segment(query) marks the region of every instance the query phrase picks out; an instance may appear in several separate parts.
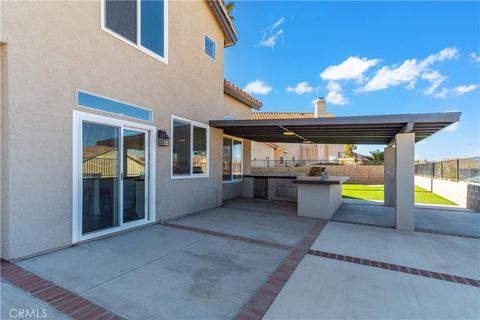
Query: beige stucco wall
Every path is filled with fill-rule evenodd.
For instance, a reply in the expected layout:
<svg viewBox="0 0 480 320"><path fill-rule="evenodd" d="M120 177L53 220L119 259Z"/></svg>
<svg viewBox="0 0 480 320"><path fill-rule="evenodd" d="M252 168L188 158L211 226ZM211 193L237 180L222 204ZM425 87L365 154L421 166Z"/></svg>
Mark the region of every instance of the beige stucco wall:
<svg viewBox="0 0 480 320"><path fill-rule="evenodd" d="M224 94L224 110L225 116L231 116L235 118L236 119L250 119L251 115L251 110L252 110L249 106L238 100L226 94Z"/></svg>
<svg viewBox="0 0 480 320"><path fill-rule="evenodd" d="M9 233L2 238L9 245L1 255L6 258L17 258L71 244L72 233L72 110L80 110L76 105L76 90L81 89L152 109L154 118L153 123L159 130L165 128L171 137L171 114L206 123L211 119L222 119L224 114L223 73L223 34L206 1L169 1L169 65L161 62L103 31L100 27L100 1L83 1L27 2L2 2L1 23L1 41L8 44L8 100L6 113L2 108L2 121L8 133L8 145L2 145L2 163L9 163L2 175L2 182L8 194L8 201L2 201L2 213L7 215ZM170 149L156 147L156 203L157 217L165 219L218 205L222 196L221 168L222 146L222 131L210 129L210 177L206 178L170 180ZM203 53L204 34L207 34L217 42L217 60L213 61Z"/></svg>
<svg viewBox="0 0 480 320"><path fill-rule="evenodd" d="M252 141L252 155L251 159L254 160L266 160L268 156L269 161L270 160L274 160L275 156L275 149L271 146L268 145L264 143L256 142Z"/></svg>

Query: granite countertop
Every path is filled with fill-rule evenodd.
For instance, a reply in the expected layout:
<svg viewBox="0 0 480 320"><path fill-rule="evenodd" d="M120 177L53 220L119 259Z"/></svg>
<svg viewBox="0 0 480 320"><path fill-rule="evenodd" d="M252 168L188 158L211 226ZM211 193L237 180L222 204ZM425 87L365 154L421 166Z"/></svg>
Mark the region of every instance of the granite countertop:
<svg viewBox="0 0 480 320"><path fill-rule="evenodd" d="M342 184L350 179L348 178L350 177L342 176L335 176L319 177L315 177L301 176L303 177L299 177L293 181L293 183L298 184L305 184L326 185L335 185Z"/></svg>

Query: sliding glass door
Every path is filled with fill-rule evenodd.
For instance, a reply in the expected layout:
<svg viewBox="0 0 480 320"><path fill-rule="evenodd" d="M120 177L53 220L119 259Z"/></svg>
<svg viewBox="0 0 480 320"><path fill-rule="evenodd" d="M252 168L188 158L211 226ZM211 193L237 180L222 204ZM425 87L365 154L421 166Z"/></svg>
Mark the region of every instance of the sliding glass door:
<svg viewBox="0 0 480 320"><path fill-rule="evenodd" d="M79 133L78 143L80 143L78 156L78 194L73 193L77 201L77 212L73 214L78 223L78 229L77 240L88 238L145 223L153 219L149 216L151 183L150 178L150 157L151 141L154 131L143 125L136 127L134 123L92 115L86 115L82 113L83 117L79 117L78 123Z"/></svg>
<svg viewBox="0 0 480 320"><path fill-rule="evenodd" d="M82 234L84 234L114 227L119 225L119 202L120 160L119 156L120 146L120 128L102 124L83 122L82 127L83 136L82 137L82 193L83 197L82 202Z"/></svg>

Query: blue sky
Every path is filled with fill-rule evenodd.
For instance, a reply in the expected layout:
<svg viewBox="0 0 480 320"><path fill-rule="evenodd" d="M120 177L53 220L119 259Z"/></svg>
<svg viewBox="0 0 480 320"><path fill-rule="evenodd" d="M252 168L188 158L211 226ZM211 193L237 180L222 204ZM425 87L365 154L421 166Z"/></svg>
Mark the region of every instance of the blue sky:
<svg viewBox="0 0 480 320"><path fill-rule="evenodd" d="M327 109L337 116L462 111L460 123L440 132L416 145L416 159L437 159L480 156L480 2L310 2L236 1L236 7L233 13L239 40L236 46L225 49L225 78L245 89L264 103L263 111L313 111L312 100L320 96L327 97ZM359 146L358 152L365 153L381 146Z"/></svg>

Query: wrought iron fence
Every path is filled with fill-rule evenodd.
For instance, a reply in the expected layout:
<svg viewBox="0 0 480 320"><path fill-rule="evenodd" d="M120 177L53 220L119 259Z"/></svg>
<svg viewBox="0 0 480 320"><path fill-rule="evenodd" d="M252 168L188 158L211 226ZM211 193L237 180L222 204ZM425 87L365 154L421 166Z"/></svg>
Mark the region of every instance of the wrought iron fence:
<svg viewBox="0 0 480 320"><path fill-rule="evenodd" d="M349 158L344 159L328 160L269 160L265 159L257 160L251 160L251 167L287 167L292 168L299 167L303 167L311 165L344 165L348 164L365 165L383 165L383 161L379 160L357 159Z"/></svg>
<svg viewBox="0 0 480 320"><path fill-rule="evenodd" d="M439 179L458 181L464 181L480 183L480 157L475 157L473 158L457 159L440 161L417 163L415 166L415 174L420 176L431 177Z"/></svg>

